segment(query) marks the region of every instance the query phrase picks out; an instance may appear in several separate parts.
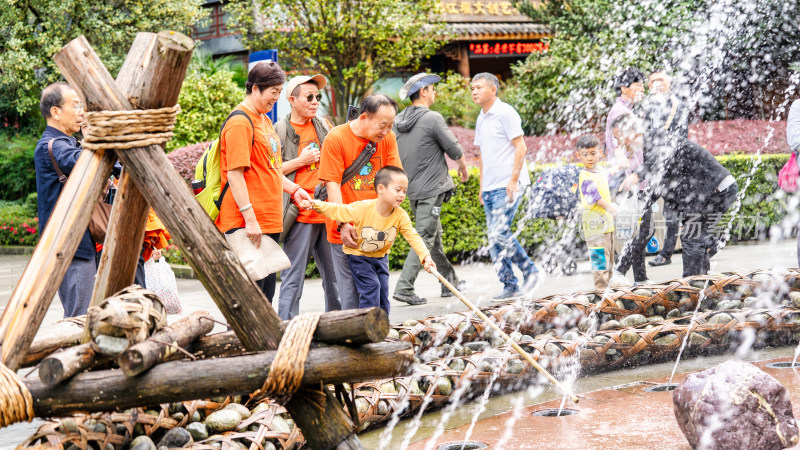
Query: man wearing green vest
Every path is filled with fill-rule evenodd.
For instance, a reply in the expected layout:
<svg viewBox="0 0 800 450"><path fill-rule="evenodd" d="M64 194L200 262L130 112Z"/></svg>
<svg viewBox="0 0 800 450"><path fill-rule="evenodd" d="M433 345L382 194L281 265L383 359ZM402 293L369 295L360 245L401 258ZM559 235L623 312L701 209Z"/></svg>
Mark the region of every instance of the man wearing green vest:
<svg viewBox="0 0 800 450"><path fill-rule="evenodd" d="M322 278L325 300L325 311L341 310L330 246L327 241L325 218L314 210L301 210L284 194L284 220L281 240L284 244L284 250L291 262L291 268L282 271L278 313L281 319L288 320L299 314L299 300L302 295L306 266L312 254ZM321 146L332 125L326 119L316 117L322 95L321 91L327 84L325 77L318 74L311 76L297 76L289 81L284 92L291 106L291 114L276 123L275 128L282 144L283 174L309 193L313 198L315 186L320 182L318 174Z"/></svg>

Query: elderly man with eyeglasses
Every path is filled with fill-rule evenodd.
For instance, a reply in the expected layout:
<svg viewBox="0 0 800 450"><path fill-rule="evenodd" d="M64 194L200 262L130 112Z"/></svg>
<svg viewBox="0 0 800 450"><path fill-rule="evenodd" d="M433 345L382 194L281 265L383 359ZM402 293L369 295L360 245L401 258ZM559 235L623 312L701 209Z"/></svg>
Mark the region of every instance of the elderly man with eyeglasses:
<svg viewBox="0 0 800 450"><path fill-rule="evenodd" d="M44 88L40 101L40 110L46 121L47 125L35 149L34 158L36 177L39 226L40 235L45 228L63 188L65 178L61 178L61 174L68 177L77 161L82 149L73 135L79 131L84 122L83 107L76 91L65 83L56 83ZM86 314L91 298L96 273L95 252L95 245L87 228L73 257L58 291L64 310L64 318Z"/></svg>
<svg viewBox="0 0 800 450"><path fill-rule="evenodd" d="M325 301L325 311L340 310L341 306L331 251L327 236L324 216L313 210L298 210L297 205L290 201L289 195L284 195L283 207L284 215L283 232L280 239L284 245L284 250L291 262L291 268L282 271L278 313L284 321L299 315L299 304L302 294L306 268L309 256L313 256L322 278ZM287 117L277 122L275 127L282 144L283 174L313 196L315 187L319 182L319 165L322 145L332 126L326 119L316 117L327 81L323 75L318 74L311 76L297 76L289 81L284 93L292 108Z"/></svg>

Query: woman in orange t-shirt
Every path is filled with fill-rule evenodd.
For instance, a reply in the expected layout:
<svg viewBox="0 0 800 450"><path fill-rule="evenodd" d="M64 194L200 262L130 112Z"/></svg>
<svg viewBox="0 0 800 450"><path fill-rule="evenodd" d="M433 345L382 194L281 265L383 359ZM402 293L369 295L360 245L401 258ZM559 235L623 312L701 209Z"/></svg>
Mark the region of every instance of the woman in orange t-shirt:
<svg viewBox="0 0 800 450"><path fill-rule="evenodd" d="M258 247L264 235L277 242L282 229L282 192L290 193L294 201L311 198L307 192L282 175L281 144L269 118L265 116L278 100L285 80L284 73L278 64L273 62L260 62L249 71L245 99L236 109L246 112L247 118L241 115L234 116L225 124L220 137L221 184L229 183L230 195L224 196L216 223L219 230L227 234L243 227L249 239ZM275 293L276 275L272 274L257 283L271 303Z"/></svg>

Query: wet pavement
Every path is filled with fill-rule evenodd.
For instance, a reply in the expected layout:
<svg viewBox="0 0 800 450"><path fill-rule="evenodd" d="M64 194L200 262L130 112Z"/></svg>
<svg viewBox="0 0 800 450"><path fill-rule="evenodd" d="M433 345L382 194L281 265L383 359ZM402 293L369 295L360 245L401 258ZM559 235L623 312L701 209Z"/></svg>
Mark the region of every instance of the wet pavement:
<svg viewBox="0 0 800 450"><path fill-rule="evenodd" d="M777 267L793 267L797 265L796 244L794 239L782 241L730 246L722 250L712 261L712 271L746 271ZM433 276L423 272L419 275L416 285L418 295L428 298L428 304L412 306L392 300L390 322L397 324L409 319L417 319L441 315L466 309L456 297L440 298L441 286ZM459 277L467 282L464 295L478 305L492 304L491 296L500 292L502 288L490 264L477 263L456 267ZM545 276L533 294L538 297L559 293L564 293L592 289L592 277L588 261L580 261L575 275L565 276L559 273ZM207 310L220 321L225 320L200 282L192 279L178 279L178 288L185 315L198 310ZM30 257L29 255L0 255L0 309L5 306ZM306 280L300 306L300 313L320 311L324 308L321 279ZM0 430L0 449L14 448L35 430L34 424L20 424ZM679 253L673 256L672 264L655 268L648 266L648 274L651 281L658 282L681 277L682 267ZM64 315L57 297L48 310L43 325L54 323ZM374 448L377 442L371 433L364 436L368 448ZM390 279L391 293L400 272L392 272ZM527 397L521 406L528 406L541 401ZM428 437L430 433L419 432L410 442ZM461 424L455 419L447 423L446 428L451 428ZM401 437L406 424L402 423L396 431ZM169 316L169 322L179 319L181 315ZM222 330L223 326L217 324L216 331ZM587 378L606 376L602 374ZM632 280L632 273L627 276ZM471 408L463 408L464 412Z"/></svg>
<svg viewBox="0 0 800 450"><path fill-rule="evenodd" d="M461 443L465 440L485 444L491 449L523 449L528 448L571 449L603 448L646 449L652 448L684 450L692 449L673 416L672 390L647 391L653 387L662 386L669 381L669 371L667 375L582 393L578 405L568 402L562 407L562 400L554 400L492 416L478 421L468 435L469 424L462 425L434 439L417 442L408 448L414 450L427 448L438 449L451 443ZM772 368L765 365L770 362L792 362L792 347L753 353L752 358L767 358L754 364L783 384L789 394L796 418L800 412L800 372L790 368ZM707 359L703 365L713 365L731 357L721 356ZM679 372L672 380L673 384L682 382L688 374ZM770 358L776 353L788 353L786 357Z"/></svg>

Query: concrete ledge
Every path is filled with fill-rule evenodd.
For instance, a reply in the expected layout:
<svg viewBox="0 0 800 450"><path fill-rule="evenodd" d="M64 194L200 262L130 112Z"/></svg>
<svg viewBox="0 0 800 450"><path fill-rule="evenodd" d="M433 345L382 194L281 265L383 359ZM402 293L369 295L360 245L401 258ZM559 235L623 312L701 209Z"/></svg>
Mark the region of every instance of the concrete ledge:
<svg viewBox="0 0 800 450"><path fill-rule="evenodd" d="M197 278L192 267L187 265L169 264L174 273L176 278L191 279L197 279Z"/></svg>
<svg viewBox="0 0 800 450"><path fill-rule="evenodd" d="M35 248L34 246L0 246L0 255L28 255L32 254Z"/></svg>

